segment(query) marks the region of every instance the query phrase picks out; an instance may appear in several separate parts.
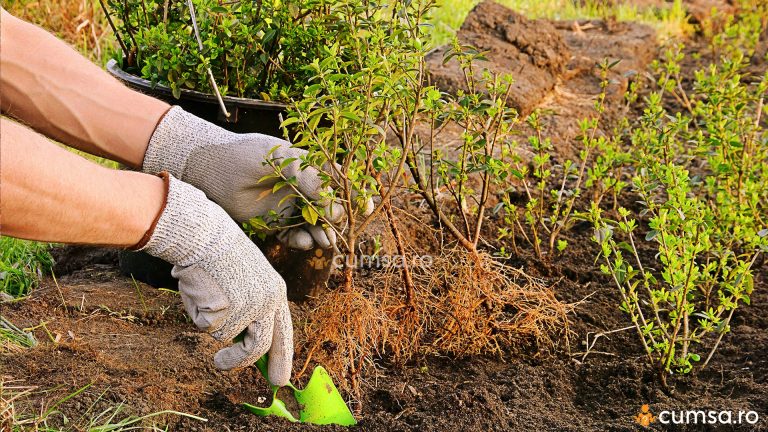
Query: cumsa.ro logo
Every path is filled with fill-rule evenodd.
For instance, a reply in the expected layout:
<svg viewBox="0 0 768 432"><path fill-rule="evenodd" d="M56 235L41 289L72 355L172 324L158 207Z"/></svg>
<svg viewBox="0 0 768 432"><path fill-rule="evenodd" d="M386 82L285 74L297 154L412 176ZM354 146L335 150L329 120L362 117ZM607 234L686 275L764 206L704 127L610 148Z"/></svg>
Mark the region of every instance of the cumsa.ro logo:
<svg viewBox="0 0 768 432"><path fill-rule="evenodd" d="M662 411L655 417L651 412L648 404L643 404L640 411L634 418L635 422L645 427L657 421L662 424L682 424L689 425L694 424L729 425L748 424L753 425L759 422L759 416L757 412L753 411L745 411L741 410L737 411L725 410L720 411L712 410L666 410Z"/></svg>
<svg viewBox="0 0 768 432"><path fill-rule="evenodd" d="M644 404L641 408L641 412L636 415L635 420L638 424L646 427L653 423L656 419L651 412L648 404Z"/></svg>

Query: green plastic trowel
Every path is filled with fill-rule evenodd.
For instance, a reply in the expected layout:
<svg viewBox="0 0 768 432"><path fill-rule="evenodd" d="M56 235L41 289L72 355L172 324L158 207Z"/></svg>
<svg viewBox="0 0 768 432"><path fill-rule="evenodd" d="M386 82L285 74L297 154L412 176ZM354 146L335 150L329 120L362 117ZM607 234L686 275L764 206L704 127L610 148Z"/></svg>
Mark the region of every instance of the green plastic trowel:
<svg viewBox="0 0 768 432"><path fill-rule="evenodd" d="M303 390L299 390L290 383L286 386L293 390L293 394L300 407L298 420L293 416L283 401L277 398L279 387L271 385L273 398L272 403L269 407L259 407L246 403L242 404L249 410L260 416L266 416L273 415L285 418L291 421L321 425L335 424L345 426L355 425L356 421L334 384L329 374L322 366L318 366L314 370L308 384ZM257 360L256 365L264 377L268 382L267 363L267 355Z"/></svg>

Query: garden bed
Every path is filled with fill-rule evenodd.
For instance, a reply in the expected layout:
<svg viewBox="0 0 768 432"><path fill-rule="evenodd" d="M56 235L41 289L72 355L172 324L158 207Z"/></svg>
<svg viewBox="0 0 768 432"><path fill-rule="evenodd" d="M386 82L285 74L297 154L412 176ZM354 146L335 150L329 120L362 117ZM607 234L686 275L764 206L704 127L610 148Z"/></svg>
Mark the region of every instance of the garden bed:
<svg viewBox="0 0 768 432"><path fill-rule="evenodd" d="M544 266L532 258L518 263L556 283L556 294L565 301L582 302L571 319L571 354L563 347L555 352L522 352L503 360L485 357L462 359L425 357L404 368L385 367L364 383L359 431L405 431L486 430L529 431L533 427L548 431L638 430L633 420L643 403L650 403L652 413L667 409L755 410L764 416L768 394L768 292L759 289L753 296L752 306L741 310L733 324L733 330L705 374L682 379L675 394L667 395L660 389L654 372L647 367L631 329L601 338L584 358L586 336L627 327L626 317L615 307L616 291L602 274L591 270L592 254L588 229L571 240L580 246L554 265ZM195 329L185 316L178 295L140 284L141 297L131 280L120 276L115 266L93 265L60 278L58 288L49 277L26 302L0 306L1 313L19 326L29 327L44 323L56 342L52 342L41 327L34 332L41 344L34 349L0 354L2 374L20 380L18 384L37 386L40 391L27 400L34 408L51 403L92 382L87 390L58 408L74 420L87 411L100 412L121 402L127 404L124 413L137 415L168 409L199 415L210 420L206 423L169 416L164 419L175 430L273 430L348 430L291 424L281 419L255 417L238 405L242 402L257 403L260 397L267 397L265 383L255 369L233 372L217 372L209 361L220 345ZM294 306L294 321L299 326L306 311ZM300 365L306 353L299 352L295 363ZM763 265L758 273L767 275L768 266ZM740 430L766 430L750 426ZM764 276L757 284L766 284Z"/></svg>
<svg viewBox="0 0 768 432"><path fill-rule="evenodd" d="M405 366L390 364L388 355L372 358L376 365L361 379L358 397L349 399L361 423L352 430L381 431L503 430L508 431L629 431L640 430L634 419L645 403L655 415L664 410L756 411L762 417L757 425L740 425L725 430L768 430L768 291L768 264L763 254L754 263L755 282L750 305L738 308L717 353L704 371L682 377L672 376L669 390L660 385L658 371L649 366L639 339L626 314L619 310L620 296L612 280L595 265L598 246L591 240L595 232L591 223L580 220L562 234L569 248L555 258L540 258L518 237L519 250L505 262L541 280L560 301L574 306L564 336L554 344L532 342L511 348L502 356L415 355ZM37 387L26 397L16 402L16 411L37 412L88 385L84 391L57 406L75 425L123 402L125 411L117 417L173 410L204 417L207 423L168 414L153 420L174 430L266 430L279 431L320 430L315 426L291 424L282 419L256 417L242 408L241 403L264 404L268 398L266 384L254 368L231 372L216 371L210 358L222 345L198 331L185 315L177 293L155 289L119 275L113 256L70 249L57 255L61 270L57 281L47 276L25 301L0 304L0 313L21 328L33 328L39 345L30 349L6 349L0 353L0 377L14 385ZM517 84L520 109L543 107L557 114L554 121L545 124L546 134L569 146L576 134L575 122L586 115L599 91L600 78L592 66L603 57L625 58L613 71L606 97L607 127L628 113L636 117L643 111L640 102L624 108L623 95L633 75L642 74L657 52L646 40L652 36L646 26L602 21L564 21L535 25L519 17L519 28L537 30L534 52L548 51L545 41L559 41L543 80ZM394 200L394 216L415 254L439 254L443 239L419 195L405 193ZM692 72L713 61L702 39L687 43L688 55L682 65L683 86L690 88ZM308 356L305 327L311 304L291 305L298 346L294 365L297 372ZM355 282L362 292L374 293L383 281L400 280L378 268L358 269ZM492 242L503 223L498 215L491 215L482 234ZM388 233L387 225L377 220L364 235L367 249L373 234ZM638 212L640 208L633 193L624 193L619 204ZM765 56L755 55L751 69L756 76L766 72ZM380 239L384 253L396 253L395 240L383 234ZM654 244L646 241L639 250L643 258L655 256ZM447 130L439 142L449 149L457 138ZM342 274L332 276L331 290L343 285ZM577 151L563 146L555 153L572 157ZM514 54L522 56L528 45L518 41ZM477 33L483 27L470 20L466 30ZM699 426L678 426L676 430L709 430ZM681 107L668 93L664 105ZM524 100L534 86L535 101ZM61 416L52 416L52 424L61 424ZM338 426L322 430L348 430ZM656 422L652 429L666 430Z"/></svg>

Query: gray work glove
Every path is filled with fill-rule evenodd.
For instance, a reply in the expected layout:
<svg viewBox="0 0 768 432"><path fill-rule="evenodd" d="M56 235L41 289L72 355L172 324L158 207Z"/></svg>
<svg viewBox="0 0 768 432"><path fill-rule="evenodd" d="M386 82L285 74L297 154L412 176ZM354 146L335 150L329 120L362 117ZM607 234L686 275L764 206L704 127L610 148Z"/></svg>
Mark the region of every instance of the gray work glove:
<svg viewBox="0 0 768 432"><path fill-rule="evenodd" d="M223 370L248 366L269 351L269 379L273 385L285 385L290 377L293 354L293 334L285 283L254 244L220 206L211 201L199 190L164 173L167 184L167 196L165 206L154 225L135 248L174 264L172 275L179 279L179 290L186 311L199 328L208 332L217 340L230 341L247 329L243 340L219 351L214 358L215 366Z"/></svg>
<svg viewBox="0 0 768 432"><path fill-rule="evenodd" d="M151 138L144 157L142 171L155 174L166 170L175 177L198 188L230 214L237 222L244 222L256 216L267 216L272 209L283 218L291 216L295 208L296 198L282 199L295 191L287 186L272 194L273 185L281 179L259 180L274 172L272 167L264 164L271 149L280 146L268 157L280 160L287 158L299 158L307 152L293 147L287 141L262 134L235 134L186 112L178 106L173 106L159 122ZM323 248L331 247L336 241L335 231L329 227L306 225L300 228L292 228L279 237L288 246L309 251L316 244ZM321 200L324 189L317 170L310 168L300 170L300 160L296 160L282 170L287 178L295 176L297 180L297 187L303 195L312 200ZM344 212L339 204L325 205L325 216L332 224L341 221Z"/></svg>

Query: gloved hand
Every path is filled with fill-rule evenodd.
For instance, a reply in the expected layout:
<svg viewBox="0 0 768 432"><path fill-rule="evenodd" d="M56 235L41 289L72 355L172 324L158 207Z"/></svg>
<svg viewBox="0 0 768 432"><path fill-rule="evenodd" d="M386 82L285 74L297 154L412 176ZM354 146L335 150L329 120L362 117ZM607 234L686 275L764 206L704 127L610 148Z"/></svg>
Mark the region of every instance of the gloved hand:
<svg viewBox="0 0 768 432"><path fill-rule="evenodd" d="M200 189L213 201L218 204L237 221L244 222L256 216L266 216L273 208L280 217L289 217L295 207L296 197L279 203L286 196L295 192L288 185L273 194L273 185L281 179L259 180L274 172L272 167L264 164L271 149L280 146L269 157L279 160L302 157L306 151L292 147L287 141L261 134L235 134L186 112L178 106L173 106L159 122L151 138L144 157L142 171L150 173L168 172L179 179ZM316 244L323 248L328 248L336 242L335 232L329 227L306 225L301 228L292 228L280 236L281 241L294 248L308 250ZM282 170L287 179L296 175L298 189L310 200L322 200L322 181L314 168L300 169L300 161L296 160ZM343 207L333 203L319 203L325 210L325 217L333 224L343 219Z"/></svg>
<svg viewBox="0 0 768 432"><path fill-rule="evenodd" d="M219 351L214 358L215 366L223 370L250 365L269 350L269 378L273 385L285 385L290 377L293 354L293 335L285 283L254 244L220 206L211 201L198 189L163 173L168 188L165 206L155 223L135 249L141 250L174 264L172 275L179 279L179 290L185 309L197 326L221 341L230 341L247 328L247 332L243 340Z"/></svg>

